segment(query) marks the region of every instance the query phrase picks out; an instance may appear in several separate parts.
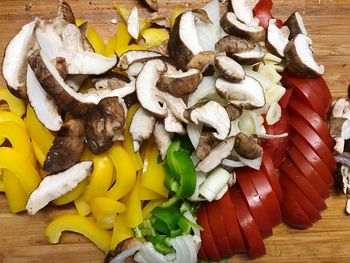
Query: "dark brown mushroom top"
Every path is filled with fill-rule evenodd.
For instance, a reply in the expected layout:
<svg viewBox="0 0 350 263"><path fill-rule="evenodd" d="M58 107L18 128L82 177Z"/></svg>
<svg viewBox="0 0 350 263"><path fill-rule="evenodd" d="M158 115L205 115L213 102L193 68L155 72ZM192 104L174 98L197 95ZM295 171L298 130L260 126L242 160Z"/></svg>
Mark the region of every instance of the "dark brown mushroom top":
<svg viewBox="0 0 350 263"><path fill-rule="evenodd" d="M234 147L234 148L238 154L244 158L249 159L255 159L261 156L262 156L263 150L261 146L256 142L255 138L247 136L246 134L242 133L238 133L235 138Z"/></svg>
<svg viewBox="0 0 350 263"><path fill-rule="evenodd" d="M245 52L246 51L253 50L255 46L254 44L244 39L234 36L229 36L231 35L221 38L215 45L215 49L220 52L237 53Z"/></svg>
<svg viewBox="0 0 350 263"><path fill-rule="evenodd" d="M58 0L58 17L59 17L63 19L67 22L72 24L76 24L76 20L73 12L70 6L67 2L68 1L62 0Z"/></svg>
<svg viewBox="0 0 350 263"><path fill-rule="evenodd" d="M139 240L134 237L132 237L126 239L120 243L118 245L114 250L109 251L109 252L106 256L104 261L105 263L109 263L111 260L124 251L132 248L135 246L140 245L141 243ZM132 256L131 256L127 258L126 258L124 262L126 263L130 263L135 262Z"/></svg>
<svg viewBox="0 0 350 263"><path fill-rule="evenodd" d="M210 128L204 126L202 131L196 151L198 157L202 160L206 158L214 147L220 142L218 139L217 140L213 134L213 132L214 130Z"/></svg>

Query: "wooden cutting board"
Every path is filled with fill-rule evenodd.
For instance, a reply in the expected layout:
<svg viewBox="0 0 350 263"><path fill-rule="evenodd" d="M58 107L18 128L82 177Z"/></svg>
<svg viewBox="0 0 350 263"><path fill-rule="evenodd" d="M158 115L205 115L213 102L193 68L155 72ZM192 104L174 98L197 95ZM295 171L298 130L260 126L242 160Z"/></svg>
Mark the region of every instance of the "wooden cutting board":
<svg viewBox="0 0 350 263"><path fill-rule="evenodd" d="M63 234L60 245L52 245L48 244L43 234L45 227L49 221L59 214L69 211L70 207L47 208L32 217L25 214L15 215L9 213L5 196L0 193L0 263L29 262L103 262L104 254L85 238L79 235L71 233ZM317 60L325 65L327 71L325 76L334 97L345 96L350 79L350 0L275 0L273 12L276 16L285 19L289 14L297 9L302 13L308 30L312 36ZM328 209L322 213L323 219L318 222L309 230L295 230L283 224L274 229L274 235L265 240L267 255L253 261L258 262L350 262L350 217L344 214L345 196L333 194L327 201ZM36 16L53 17L56 12L56 0L0 0L0 49L2 53L8 42L19 30L26 23ZM111 19L115 18L121 21L116 12L112 0L70 0L71 5L75 12L77 18L87 20L98 29L105 39L115 33L116 26L111 23ZM192 8L202 6L203 1L172 1L160 0L161 11L169 13L174 6L181 6ZM127 7L139 6L142 14L147 13L147 8L139 2L132 0L118 1ZM238 255L233 258L232 262L247 261L247 257L243 255ZM0 85L5 86L4 82L1 77Z"/></svg>

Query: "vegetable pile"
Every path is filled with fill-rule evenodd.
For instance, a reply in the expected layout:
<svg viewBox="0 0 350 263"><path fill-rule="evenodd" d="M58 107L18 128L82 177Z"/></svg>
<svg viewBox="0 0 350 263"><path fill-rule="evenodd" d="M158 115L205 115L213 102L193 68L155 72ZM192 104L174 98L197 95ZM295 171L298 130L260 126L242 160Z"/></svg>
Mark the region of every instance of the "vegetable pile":
<svg viewBox="0 0 350 263"><path fill-rule="evenodd" d="M131 10L115 5L124 22L118 22L116 35L110 37L106 45L93 27L75 17L71 8L65 0L58 0L58 16L49 20L37 17L23 27L6 48L2 71L9 89L0 89L0 100L5 101L9 110L0 110L0 190L5 192L11 212L16 213L26 210L29 215L34 215L50 203L57 206L74 203L76 212L59 216L49 223L44 234L50 243L57 244L63 231L72 231L83 234L107 254L105 262L197 262L197 255L204 260L219 260L244 252L254 259L265 254L263 239L272 235L272 229L283 221L296 228L307 228L321 218L337 166L333 154L334 149L340 154L336 158L344 193L349 193L349 159L347 144L349 137L348 100L334 102L329 131L327 120L331 107L331 94L323 78L324 68L315 61L309 36L299 12L293 13L284 23L271 15L272 0L249 1L231 0L231 10L221 15L218 1L214 0L200 9L184 11L178 7L174 9L171 19L159 12L157 1L145 1L154 12L147 18L140 18L136 6Z"/></svg>

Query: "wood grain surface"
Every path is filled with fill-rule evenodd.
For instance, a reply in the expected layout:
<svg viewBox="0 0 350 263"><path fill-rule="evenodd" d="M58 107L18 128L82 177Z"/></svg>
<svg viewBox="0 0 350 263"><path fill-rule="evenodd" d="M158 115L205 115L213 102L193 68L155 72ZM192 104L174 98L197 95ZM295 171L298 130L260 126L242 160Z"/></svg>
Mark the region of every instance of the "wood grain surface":
<svg viewBox="0 0 350 263"><path fill-rule="evenodd" d="M71 211L71 207L67 206L58 208L48 207L33 217L24 214L16 215L9 213L5 196L0 193L0 263L29 262L102 262L105 255L90 242L82 236L72 233L64 233L58 246L48 244L43 234L45 227L49 221L59 214ZM273 12L276 16L285 19L289 14L297 9L302 13L308 30L312 36L317 60L325 65L326 69L325 77L334 97L345 96L347 87L350 81L350 0L275 0ZM295 230L283 224L276 228L272 237L265 239L267 253L264 257L254 260L254 262L350 262L350 217L344 214L345 196L337 196L333 193L327 201L328 209L322 213L323 219L318 222L309 230ZM53 17L56 12L56 0L50 0L0 0L0 49L2 53L7 43L22 26L36 16ZM87 20L98 29L105 39L115 33L115 26L110 21L114 18L121 20L114 9L114 0L70 0L71 5L77 17ZM202 6L203 1L172 1L160 0L161 11L170 13L173 6L183 6L189 8ZM148 11L145 6L136 1L128 0L124 1L120 0L119 3L129 7L136 5L140 6L141 13L145 15ZM229 262L239 262L249 260L245 255L237 255ZM4 82L1 77L0 85L5 86Z"/></svg>

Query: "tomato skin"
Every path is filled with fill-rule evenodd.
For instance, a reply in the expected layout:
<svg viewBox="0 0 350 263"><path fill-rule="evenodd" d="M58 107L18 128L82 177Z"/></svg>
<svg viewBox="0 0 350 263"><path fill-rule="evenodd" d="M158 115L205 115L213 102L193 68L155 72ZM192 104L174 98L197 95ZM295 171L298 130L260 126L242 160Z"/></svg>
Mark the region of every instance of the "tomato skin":
<svg viewBox="0 0 350 263"><path fill-rule="evenodd" d="M326 114L327 112L328 114L331 108L332 100L332 96L329 87L321 75L320 77L316 78L308 78L307 80L309 84L312 88L321 92L323 96L323 100Z"/></svg>
<svg viewBox="0 0 350 263"><path fill-rule="evenodd" d="M246 244L248 252L248 254L251 258L255 258L266 254L266 252L262 237L256 224L251 214L247 205L244 200L242 195L237 188L230 188L229 191L232 203L233 203L236 209L236 217L242 231L242 234Z"/></svg>
<svg viewBox="0 0 350 263"><path fill-rule="evenodd" d="M222 198L218 201L220 208L221 214L223 215L223 219L226 232L231 248L233 248L234 253L245 252L246 250L241 231L236 217L236 213L234 205L231 201L230 195L228 191L227 191Z"/></svg>
<svg viewBox="0 0 350 263"><path fill-rule="evenodd" d="M259 18L260 22L259 25L263 27L266 30L268 26L268 21L273 18L271 11L273 5L272 0L260 0L256 5L253 11L255 17ZM277 19L276 24L278 27L282 27L283 26L283 22L281 20Z"/></svg>
<svg viewBox="0 0 350 263"><path fill-rule="evenodd" d="M234 253L230 246L226 233L224 226L223 219L220 209L220 207L217 201L212 201L214 202L207 203L207 210L209 223L214 240L220 254L221 255L225 257L232 257Z"/></svg>
<svg viewBox="0 0 350 263"><path fill-rule="evenodd" d="M318 173L311 165L303 156L300 152L295 146L291 146L291 147L288 152L289 157L298 168L300 173L302 173L309 182L312 185L317 189L322 198L327 199L330 195L327 186Z"/></svg>
<svg viewBox="0 0 350 263"><path fill-rule="evenodd" d="M282 221L282 217L279 203L276 196L273 191L271 186L267 179L263 173L263 172L252 169L249 169L248 172L250 178L262 202L262 203L266 210L273 226L275 226L279 225Z"/></svg>
<svg viewBox="0 0 350 263"><path fill-rule="evenodd" d="M288 88L287 86L285 94L283 96L278 102L278 104L279 104L281 108L286 109L292 96L293 92L293 88Z"/></svg>
<svg viewBox="0 0 350 263"><path fill-rule="evenodd" d="M204 249L203 245L201 245L199 250L198 255L199 258L207 261L209 260L207 255Z"/></svg>
<svg viewBox="0 0 350 263"><path fill-rule="evenodd" d="M248 168L244 168L240 169L236 169L237 181L242 194L250 209L250 211L258 228L263 238L267 237L272 235L272 230L271 219L269 218L260 198L247 172Z"/></svg>

